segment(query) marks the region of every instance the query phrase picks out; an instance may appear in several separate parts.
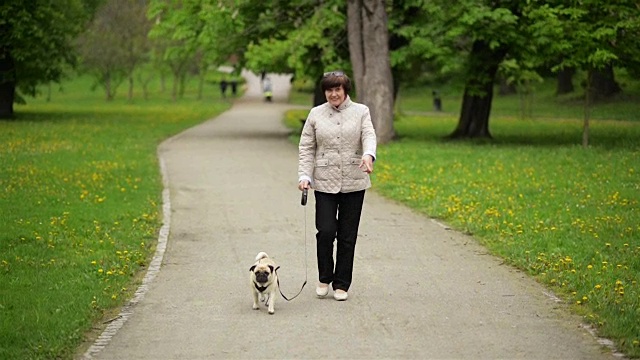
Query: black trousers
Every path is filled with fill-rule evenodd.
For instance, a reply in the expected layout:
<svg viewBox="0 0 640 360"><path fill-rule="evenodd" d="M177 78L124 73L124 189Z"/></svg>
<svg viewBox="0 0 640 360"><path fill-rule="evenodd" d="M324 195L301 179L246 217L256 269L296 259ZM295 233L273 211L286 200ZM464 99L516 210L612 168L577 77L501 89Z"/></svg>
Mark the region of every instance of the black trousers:
<svg viewBox="0 0 640 360"><path fill-rule="evenodd" d="M316 236L317 242L317 255L319 278L320 283L332 284L334 290L340 289L347 291L351 285L356 241L364 198L365 190L353 192L332 194L314 191L316 211L315 220L317 232ZM334 240L337 240L335 265L333 256L334 250Z"/></svg>

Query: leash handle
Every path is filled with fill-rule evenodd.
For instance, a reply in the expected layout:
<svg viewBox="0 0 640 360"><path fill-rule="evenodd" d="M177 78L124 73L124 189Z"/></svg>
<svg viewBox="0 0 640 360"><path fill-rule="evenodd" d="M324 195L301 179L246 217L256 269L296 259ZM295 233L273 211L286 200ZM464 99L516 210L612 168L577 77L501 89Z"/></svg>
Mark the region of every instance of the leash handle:
<svg viewBox="0 0 640 360"><path fill-rule="evenodd" d="M307 188L304 188L302 192L301 203L302 206L306 206L307 202L308 190Z"/></svg>

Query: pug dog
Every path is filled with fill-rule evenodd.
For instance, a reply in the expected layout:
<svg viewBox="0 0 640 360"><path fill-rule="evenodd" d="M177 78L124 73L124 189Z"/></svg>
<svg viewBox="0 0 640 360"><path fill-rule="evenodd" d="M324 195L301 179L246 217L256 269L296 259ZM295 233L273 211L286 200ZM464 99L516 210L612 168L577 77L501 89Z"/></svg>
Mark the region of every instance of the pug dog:
<svg viewBox="0 0 640 360"><path fill-rule="evenodd" d="M255 264L250 267L250 282L253 298L253 309L258 311L259 307L258 300L265 303L268 308L269 314L274 314L275 310L274 307L278 289L278 282L276 270L280 267L264 252L259 252L255 259Z"/></svg>

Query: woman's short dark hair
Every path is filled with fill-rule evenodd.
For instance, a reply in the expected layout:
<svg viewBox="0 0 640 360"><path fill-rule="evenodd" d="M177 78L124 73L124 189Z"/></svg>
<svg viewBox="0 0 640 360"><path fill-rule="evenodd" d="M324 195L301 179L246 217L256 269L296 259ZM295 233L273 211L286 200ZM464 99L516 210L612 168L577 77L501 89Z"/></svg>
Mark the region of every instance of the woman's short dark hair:
<svg viewBox="0 0 640 360"><path fill-rule="evenodd" d="M347 95L351 90L351 81L347 75L342 71L334 71L330 72L324 73L323 77L321 81L321 87L323 92L329 89L342 86L342 87Z"/></svg>

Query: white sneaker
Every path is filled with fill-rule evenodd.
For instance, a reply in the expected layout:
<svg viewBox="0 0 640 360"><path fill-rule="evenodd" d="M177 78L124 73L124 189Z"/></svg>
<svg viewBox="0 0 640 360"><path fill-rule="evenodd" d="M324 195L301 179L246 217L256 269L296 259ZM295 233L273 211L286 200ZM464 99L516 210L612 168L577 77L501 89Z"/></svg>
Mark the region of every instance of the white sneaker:
<svg viewBox="0 0 640 360"><path fill-rule="evenodd" d="M338 289L334 293L334 299L338 301L343 301L347 300L348 296L348 294L346 291Z"/></svg>
<svg viewBox="0 0 640 360"><path fill-rule="evenodd" d="M316 293L318 297L324 297L328 294L329 290L329 288L328 284L322 284L327 286L323 287L322 288L319 284L316 288Z"/></svg>

